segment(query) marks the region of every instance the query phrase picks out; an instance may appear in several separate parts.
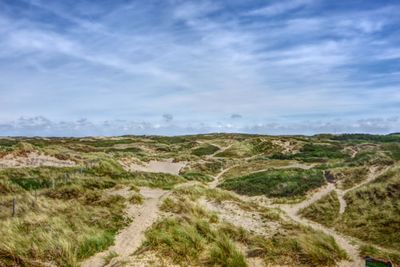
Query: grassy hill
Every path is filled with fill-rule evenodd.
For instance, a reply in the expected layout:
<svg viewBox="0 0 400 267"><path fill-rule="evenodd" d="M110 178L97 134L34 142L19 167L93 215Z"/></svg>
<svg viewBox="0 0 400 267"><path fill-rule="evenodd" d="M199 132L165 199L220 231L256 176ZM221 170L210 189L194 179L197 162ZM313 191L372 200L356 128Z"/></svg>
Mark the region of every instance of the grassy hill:
<svg viewBox="0 0 400 267"><path fill-rule="evenodd" d="M367 180L371 166L381 169L390 168L387 173L361 187L347 192L344 196L347 206L343 214L339 214L339 199L334 191L303 209L301 215L324 226L360 240L359 247L362 255L369 255L391 259L398 263L400 222L400 172L398 166L400 151L398 136L348 135L288 136L283 137L239 134L210 134L174 137L152 136L131 136L100 138L0 138L0 266L79 266L92 257L100 257L105 262L119 264L159 262L167 266L175 264L183 266L249 266L255 262L260 265L331 266L351 256L330 235L289 219L279 203L298 202L308 199L311 195L330 184L340 191L350 189ZM155 221L140 236L132 236L127 239L140 239L139 248L126 255L112 250L119 242L124 229L137 225L135 211L147 206L153 208ZM181 164L179 172L172 172L174 164ZM151 192L158 192L159 197L154 197Z"/></svg>

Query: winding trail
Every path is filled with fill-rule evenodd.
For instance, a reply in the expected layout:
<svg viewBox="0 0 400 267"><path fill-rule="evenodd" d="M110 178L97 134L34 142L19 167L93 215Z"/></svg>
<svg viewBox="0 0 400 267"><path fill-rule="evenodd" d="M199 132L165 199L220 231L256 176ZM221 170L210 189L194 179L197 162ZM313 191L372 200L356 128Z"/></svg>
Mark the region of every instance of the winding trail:
<svg viewBox="0 0 400 267"><path fill-rule="evenodd" d="M213 177L214 179L210 182L208 184L209 187L212 188L216 188L220 181L220 177L225 173L231 169L239 165L233 165L229 167L224 169L217 174L217 175Z"/></svg>
<svg viewBox="0 0 400 267"><path fill-rule="evenodd" d="M342 247L347 253L351 261L343 261L339 263L339 267L353 267L364 266L365 262L364 259L359 256L358 245L355 245L354 239L336 232L335 230L309 220L298 215L299 211L309 206L319 200L333 191L337 192L340 204L340 214L344 213L347 204L343 196L348 192L354 190L373 181L388 169L384 169L378 172L378 167L374 166L370 168L370 172L366 180L347 190L341 190L337 189L335 184L331 183L319 189L307 199L297 204L289 204L273 205L284 211L289 218L298 223L323 232L333 237L340 247Z"/></svg>
<svg viewBox="0 0 400 267"><path fill-rule="evenodd" d="M386 171L389 169L384 167L381 171L377 166L372 166L369 168L369 172L367 177L368 178L351 188L345 190L341 190L337 188L335 190L339 199L340 207L339 213L342 214L344 213L347 206L347 204L344 198L345 195L349 192L357 189L373 181Z"/></svg>
<svg viewBox="0 0 400 267"><path fill-rule="evenodd" d="M339 263L339 266L344 267L353 267L364 266L364 261L359 255L357 246L352 244L350 238L345 236L338 233L332 229L311 221L302 217L298 214L299 211L305 208L327 195L335 189L335 185L330 183L327 186L323 187L318 190L310 197L302 202L296 204L288 205L287 204L281 205L275 205L282 209L290 219L302 225L310 227L316 230L322 231L322 232L333 237L340 247L344 249L347 253L351 261L343 261Z"/></svg>
<svg viewBox="0 0 400 267"><path fill-rule="evenodd" d="M128 217L133 220L130 225L117 234L114 245L109 248L105 251L100 252L83 262L81 266L84 267L94 267L111 266L115 261L120 261L132 254L141 244L145 237L144 234L147 228L148 228L157 220L159 213L159 207L163 199L168 195L169 191L151 188L141 188L140 192L145 199L142 205L129 204L127 211ZM106 264L104 257L106 257L110 252L114 252L119 255L110 262L111 263ZM113 193L126 197L130 192L126 189L122 189Z"/></svg>

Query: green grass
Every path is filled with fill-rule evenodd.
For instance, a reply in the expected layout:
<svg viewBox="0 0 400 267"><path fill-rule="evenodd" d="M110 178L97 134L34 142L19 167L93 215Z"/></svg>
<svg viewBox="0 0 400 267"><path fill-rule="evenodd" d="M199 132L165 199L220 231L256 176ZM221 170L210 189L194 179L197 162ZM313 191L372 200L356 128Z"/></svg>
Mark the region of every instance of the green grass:
<svg viewBox="0 0 400 267"><path fill-rule="evenodd" d="M300 213L302 216L319 223L330 227L334 225L335 221L339 218L339 212L340 204L336 192L332 190L332 192L311 205L300 211Z"/></svg>
<svg viewBox="0 0 400 267"><path fill-rule="evenodd" d="M243 267L247 266L244 256L237 250L234 244L230 238L224 234L219 234L215 239L213 244L210 250L210 254L208 262L211 266L232 267Z"/></svg>
<svg viewBox="0 0 400 267"><path fill-rule="evenodd" d="M387 144L384 144L383 147L384 150L388 151L391 157L392 158L397 161L399 161L400 159L400 144L398 143L391 143Z"/></svg>
<svg viewBox="0 0 400 267"><path fill-rule="evenodd" d="M306 194L309 190L317 188L325 184L325 180L322 171L313 169L309 170L297 169L286 169L284 170L272 170L250 174L246 176L230 179L223 182L220 186L221 188L234 191L238 193L252 196L259 195L264 195L268 197L287 197L300 196Z"/></svg>
<svg viewBox="0 0 400 267"><path fill-rule="evenodd" d="M264 239L257 236L249 236L245 237L245 242L249 245L250 249L247 254L252 257L263 257L266 266L322 266L335 266L338 262L347 258L346 252L342 250L335 241L334 238L323 233L306 228L291 224L283 224L283 229L270 238Z"/></svg>
<svg viewBox="0 0 400 267"><path fill-rule="evenodd" d="M400 240L397 235L400 231L400 214L399 210L400 204L400 172L398 168L383 175L373 182L354 191L349 192L345 197L347 204L346 210L340 219L336 224L337 229L349 235L354 236L371 244L374 244L389 248L398 249L400 246Z"/></svg>
<svg viewBox="0 0 400 267"><path fill-rule="evenodd" d="M34 207L32 207L32 199L26 196L17 200L17 217L13 218L9 217L3 218L0 222L0 234L2 238L0 245L0 255L6 255L0 258L0 265L10 266L17 264L28 266L33 266L39 262L52 262L59 266L78 266L79 261L105 249L113 243L115 233L126 225L127 221L122 217L124 206L122 200L108 199L90 204L83 204L84 199L80 200L71 199L67 202L60 199L51 199L40 195Z"/></svg>
<svg viewBox="0 0 400 267"><path fill-rule="evenodd" d="M141 194L137 193L133 193L129 198L129 202L133 204L142 204L144 200L144 198Z"/></svg>
<svg viewBox="0 0 400 267"><path fill-rule="evenodd" d="M192 154L200 157L203 156L209 155L213 154L219 150L219 148L215 146L210 144L207 144L200 147L196 148L192 150Z"/></svg>
<svg viewBox="0 0 400 267"><path fill-rule="evenodd" d="M325 162L331 159L345 159L350 157L342 151L343 147L337 144L328 144L330 145L324 144L325 145L310 143L305 143L298 153L292 154L288 154L276 153L271 156L271 159L293 159L302 161L307 162Z"/></svg>
<svg viewBox="0 0 400 267"><path fill-rule="evenodd" d="M193 181L208 182L212 181L214 179L210 176L199 172L187 172L182 175L185 179Z"/></svg>
<svg viewBox="0 0 400 267"><path fill-rule="evenodd" d="M218 221L214 215L208 215L205 211L198 207L191 207L190 202L182 202L182 207L177 209L168 203L173 200L167 200L164 204L163 210L173 208L172 212L177 212L186 216L165 219L155 224L146 233L146 240L139 251L137 253L149 250L155 251L165 257L169 258L174 262L178 264L193 265L197 266L205 264L211 266L221 266L234 267L247 266L243 255L239 252L231 239L226 235L218 231L213 224ZM179 201L174 203L176 205Z"/></svg>
<svg viewBox="0 0 400 267"><path fill-rule="evenodd" d="M368 174L369 172L367 167L361 166L363 167L353 167L337 168L329 170L327 170L327 175L332 175L335 181L338 182L338 187L344 190L347 189L351 188L356 185L367 179Z"/></svg>

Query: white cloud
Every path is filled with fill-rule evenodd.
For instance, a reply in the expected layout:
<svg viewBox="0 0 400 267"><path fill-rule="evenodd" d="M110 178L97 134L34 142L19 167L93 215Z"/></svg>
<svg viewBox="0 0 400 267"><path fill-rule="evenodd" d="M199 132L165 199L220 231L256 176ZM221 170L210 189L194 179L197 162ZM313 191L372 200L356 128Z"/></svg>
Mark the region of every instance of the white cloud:
<svg viewBox="0 0 400 267"><path fill-rule="evenodd" d="M286 1L279 1L258 9L251 11L246 14L251 15L255 15L274 16L279 15L297 9L302 8L311 4L316 0L288 0Z"/></svg>
<svg viewBox="0 0 400 267"><path fill-rule="evenodd" d="M348 10L321 15L317 12L310 14L296 11L318 10L317 1L273 1L265 7L252 12L263 16L254 17L246 15L247 9L231 12L230 2L225 3L206 1L162 1L158 5L144 1L136 1L124 6L103 7L94 2L84 2L93 6L86 15L73 9L65 9L63 2L46 3L35 0L34 5L50 17L58 17L62 24L34 19L38 16L28 9L24 18L0 10L0 65L1 119L14 119L19 116L32 116L44 114L54 120L74 121L83 116L90 121L98 121L122 119L128 121L148 121L153 127L166 110L188 124L192 121L199 121L209 125L229 118L229 114L242 114L244 119L234 121L254 125L259 122L273 120L286 124L279 119L296 115L303 119L308 116L342 116L367 117L381 111L386 117L398 113L396 86L399 81L396 71L379 65L385 59L398 60L397 42L399 37L395 32L376 38L375 34L386 30L397 23L390 9L368 10ZM221 128L234 129L235 125L222 124ZM147 127L139 123L131 127ZM289 18L279 16L289 13ZM174 124L180 123L175 117Z"/></svg>

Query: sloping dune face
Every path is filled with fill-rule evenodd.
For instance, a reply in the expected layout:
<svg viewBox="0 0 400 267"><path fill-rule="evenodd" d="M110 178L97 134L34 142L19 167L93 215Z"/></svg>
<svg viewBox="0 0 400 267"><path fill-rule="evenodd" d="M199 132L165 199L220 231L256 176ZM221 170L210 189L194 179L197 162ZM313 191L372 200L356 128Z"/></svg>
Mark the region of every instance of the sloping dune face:
<svg viewBox="0 0 400 267"><path fill-rule="evenodd" d="M132 162L128 160L122 160L120 163L126 170L131 171L152 172L157 173L167 173L175 175L178 175L180 171L186 164L185 162L173 162L171 158L168 160L158 161L152 160L147 163L145 163L142 165Z"/></svg>
<svg viewBox="0 0 400 267"><path fill-rule="evenodd" d="M12 168L35 167L39 167L43 166L54 167L66 167L75 166L76 164L75 162L67 160L61 160L54 157L42 154L35 152L31 152L24 155L19 155L9 154L1 158L0 159L0 168Z"/></svg>

